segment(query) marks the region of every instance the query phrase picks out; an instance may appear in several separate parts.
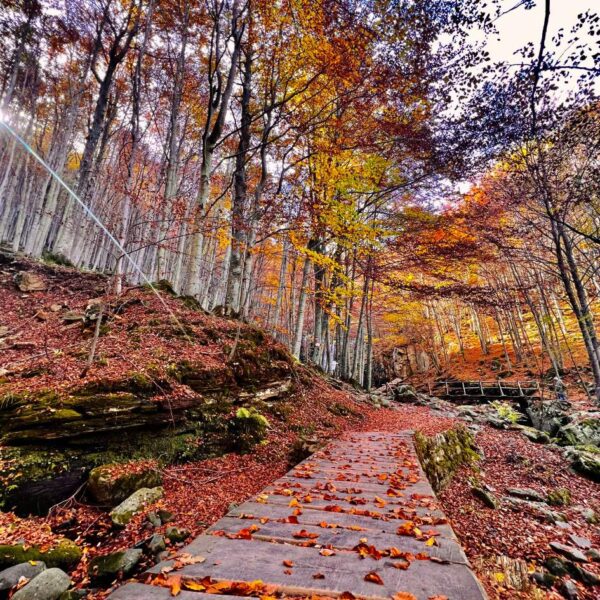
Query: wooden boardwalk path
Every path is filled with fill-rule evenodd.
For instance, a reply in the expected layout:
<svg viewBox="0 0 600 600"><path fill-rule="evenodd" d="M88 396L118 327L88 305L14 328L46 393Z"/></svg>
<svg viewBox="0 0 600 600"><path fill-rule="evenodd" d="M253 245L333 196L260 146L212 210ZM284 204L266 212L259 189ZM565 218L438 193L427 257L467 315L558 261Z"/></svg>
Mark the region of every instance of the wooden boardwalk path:
<svg viewBox="0 0 600 600"><path fill-rule="evenodd" d="M439 508L431 488L416 458L410 432L396 433L351 433L307 459L255 497L234 509L180 552L185 558L173 567L173 560L160 563L149 571L147 584L129 583L112 594L110 600L166 600L181 587L178 597L184 600L201 600L216 592L223 596L274 597L330 597L344 600L390 598L409 600L419 599L480 600L486 597L470 568L462 550Z"/></svg>

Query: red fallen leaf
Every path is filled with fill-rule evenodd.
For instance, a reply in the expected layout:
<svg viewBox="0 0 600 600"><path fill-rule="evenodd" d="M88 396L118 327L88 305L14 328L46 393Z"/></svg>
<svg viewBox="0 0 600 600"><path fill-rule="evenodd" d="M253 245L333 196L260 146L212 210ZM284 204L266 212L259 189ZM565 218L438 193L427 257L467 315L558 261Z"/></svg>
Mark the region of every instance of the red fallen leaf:
<svg viewBox="0 0 600 600"><path fill-rule="evenodd" d="M375 572L371 572L367 573L364 578L365 581L374 583L380 585L384 585L384 583L380 575Z"/></svg>
<svg viewBox="0 0 600 600"><path fill-rule="evenodd" d="M434 595L436 596L431 596L427 599L430 600L449 600L447 596L443 595Z"/></svg>
<svg viewBox="0 0 600 600"><path fill-rule="evenodd" d="M436 563L445 564L450 564L450 561L434 556L430 556L429 559L431 561Z"/></svg>
<svg viewBox="0 0 600 600"><path fill-rule="evenodd" d="M290 568L294 566L294 562L290 560L283 560L283 565Z"/></svg>
<svg viewBox="0 0 600 600"><path fill-rule="evenodd" d="M288 569L286 569L285 571L284 569L284 574L289 575L293 574L292 573L292 571Z"/></svg>
<svg viewBox="0 0 600 600"><path fill-rule="evenodd" d="M430 557L427 553L423 552L415 555L415 558L418 560L429 560L430 558Z"/></svg>
<svg viewBox="0 0 600 600"><path fill-rule="evenodd" d="M340 595L341 600L355 600L356 597L350 592L346 591Z"/></svg>
<svg viewBox="0 0 600 600"><path fill-rule="evenodd" d="M340 507L336 505L328 505L324 507L324 510L330 512L343 512L343 509Z"/></svg>
<svg viewBox="0 0 600 600"><path fill-rule="evenodd" d="M299 521L296 515L289 515L285 520L287 523L292 524L299 524Z"/></svg>
<svg viewBox="0 0 600 600"><path fill-rule="evenodd" d="M408 592L398 592L392 596L392 600L417 600L416 596Z"/></svg>
<svg viewBox="0 0 600 600"><path fill-rule="evenodd" d="M311 539L315 539L319 537L319 534L306 531L306 530L303 529L299 531L294 533L293 532L293 537L299 539L304 539L302 538Z"/></svg>
<svg viewBox="0 0 600 600"><path fill-rule="evenodd" d="M314 579L317 579L322 580L320 579L325 579L325 575L319 572L312 575L313 580Z"/></svg>

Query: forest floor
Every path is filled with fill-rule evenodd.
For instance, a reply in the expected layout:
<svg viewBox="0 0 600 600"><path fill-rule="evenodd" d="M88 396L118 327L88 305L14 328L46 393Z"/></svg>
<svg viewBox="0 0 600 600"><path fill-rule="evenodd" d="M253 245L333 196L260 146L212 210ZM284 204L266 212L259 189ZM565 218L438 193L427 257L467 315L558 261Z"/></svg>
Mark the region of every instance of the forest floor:
<svg viewBox="0 0 600 600"><path fill-rule="evenodd" d="M164 533L165 526L151 527L146 519L148 511L162 508L174 514L169 526L185 527L192 536L198 535L237 504L252 496L290 469L299 440L304 437L320 446L347 431L420 431L430 436L456 426L460 420L438 415L425 406L396 405L388 409L372 407L366 396L297 365L295 387L285 403L288 409L267 414L270 424L266 440L245 454L230 452L211 458L163 465L164 495L160 502L134 517L124 529L115 529L105 509L77 496L54 508L48 516L17 517L12 511L0 512L0 545L23 541L28 545L50 546L62 535L74 540L84 551L83 557L70 575L79 587L89 587L88 564L96 556L131 547L155 533ZM93 367L86 369L94 328L65 322L65 312L84 312L91 299L105 297L106 278L64 268L23 261L0 267L0 338L4 339L0 369L0 395L50 389L60 391L110 378L117 379L146 366L196 358L217 371L225 365L239 325L188 307L180 300L164 294L164 301L201 343L189 344L177 336L158 335L168 321L161 303L147 290L137 288L125 291L126 309L113 317L108 330L100 337ZM498 555L523 559L531 571L554 552L547 547L550 540L572 545L571 534L587 538L596 547L600 546L599 528L584 521L580 506L600 512L600 487L567 469L561 455L549 447L531 443L515 432L496 430L484 425L475 440L485 456L477 468L463 466L440 497L442 506L491 598L561 598L556 591L542 591L537 586L519 593L494 571ZM541 522L538 516L523 510L486 508L471 492L472 478L477 478L502 494L509 487L530 487L544 494L556 488L568 488L573 506L564 508L568 521L566 528ZM15 269L37 273L48 284L45 290L23 293L14 286ZM185 399L190 390L173 383L168 393L174 405ZM590 599L597 597L593 590L579 586L580 598ZM141 337L131 334L149 320L157 324L146 329ZM10 471L10 465L3 461L0 444L0 475ZM138 573L152 564L146 557L139 565ZM102 599L112 587L89 596Z"/></svg>

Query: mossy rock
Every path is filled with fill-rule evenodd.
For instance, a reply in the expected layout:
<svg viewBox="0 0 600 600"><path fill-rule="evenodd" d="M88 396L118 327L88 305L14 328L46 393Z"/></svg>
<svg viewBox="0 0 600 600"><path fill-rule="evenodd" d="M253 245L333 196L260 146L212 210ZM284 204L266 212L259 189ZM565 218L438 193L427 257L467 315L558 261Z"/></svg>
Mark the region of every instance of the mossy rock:
<svg viewBox="0 0 600 600"><path fill-rule="evenodd" d="M593 480L600 483L600 453L595 446L593 452L591 448L583 447L576 447L568 449L568 457L572 460L572 464L575 470Z"/></svg>
<svg viewBox="0 0 600 600"><path fill-rule="evenodd" d="M113 509L110 513L111 521L118 527L123 527L127 525L135 515L142 511L146 506L159 500L163 495L163 491L162 487L157 487L153 488L143 488L139 489Z"/></svg>
<svg viewBox="0 0 600 600"><path fill-rule="evenodd" d="M475 443L471 433L464 427L460 426L431 437L426 436L420 432L416 432L414 438L416 451L422 466L433 488L436 493L444 489L460 466L464 464L472 464L480 458L475 449Z"/></svg>
<svg viewBox="0 0 600 600"><path fill-rule="evenodd" d="M140 549L130 549L123 551L115 552L107 555L95 557L90 563L88 569L88 574L94 583L109 583L113 581L120 575L126 577L131 574L142 557L143 551Z"/></svg>
<svg viewBox="0 0 600 600"><path fill-rule="evenodd" d="M68 568L78 563L82 556L82 551L73 541L66 539L62 539L52 548L43 550L36 546L29 546L21 544L6 545L0 545L0 568L2 568L30 561L43 561L48 568L56 567L63 568Z"/></svg>
<svg viewBox="0 0 600 600"><path fill-rule="evenodd" d="M558 488L553 490L547 494L546 503L552 506L568 506L571 502L571 496L570 491L566 488Z"/></svg>
<svg viewBox="0 0 600 600"><path fill-rule="evenodd" d="M139 489L159 487L162 483L162 475L153 465L149 465L141 470L126 472L127 464L110 464L94 468L90 473L88 481L88 490L94 500L102 504L113 506L117 505Z"/></svg>
<svg viewBox="0 0 600 600"><path fill-rule="evenodd" d="M73 392L73 395L79 396L100 394L104 393L127 392L135 394L151 394L159 391L159 387L164 388L163 384L167 382L156 382L146 374L141 372L131 372L127 377L120 379L103 379L98 381L92 382Z"/></svg>

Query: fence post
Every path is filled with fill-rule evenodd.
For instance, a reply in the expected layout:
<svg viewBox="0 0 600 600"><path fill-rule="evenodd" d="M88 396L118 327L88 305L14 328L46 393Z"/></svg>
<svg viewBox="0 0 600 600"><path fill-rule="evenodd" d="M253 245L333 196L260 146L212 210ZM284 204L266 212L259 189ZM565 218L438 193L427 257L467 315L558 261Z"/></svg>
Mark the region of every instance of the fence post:
<svg viewBox="0 0 600 600"><path fill-rule="evenodd" d="M502 384L500 380L498 380L498 384L500 392L500 396L503 397L504 395L503 389L502 388Z"/></svg>
<svg viewBox="0 0 600 600"><path fill-rule="evenodd" d="M443 382L445 383L446 391L446 395L448 396L450 395L449 390L448 381Z"/></svg>

